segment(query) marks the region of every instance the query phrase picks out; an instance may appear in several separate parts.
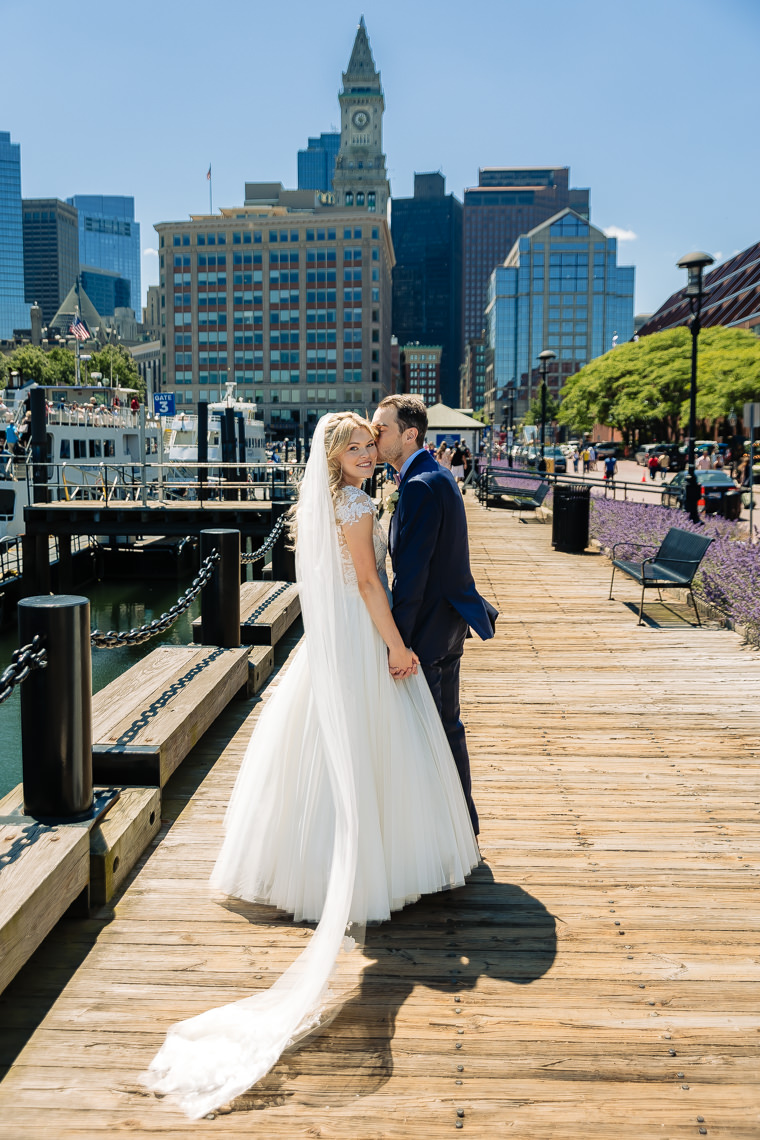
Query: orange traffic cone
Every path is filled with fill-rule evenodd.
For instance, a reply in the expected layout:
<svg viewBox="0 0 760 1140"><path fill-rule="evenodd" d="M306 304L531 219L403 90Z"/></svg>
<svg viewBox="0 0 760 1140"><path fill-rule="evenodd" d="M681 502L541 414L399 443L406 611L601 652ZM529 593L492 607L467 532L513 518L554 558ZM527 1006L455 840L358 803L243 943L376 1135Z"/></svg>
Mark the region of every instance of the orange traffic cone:
<svg viewBox="0 0 760 1140"><path fill-rule="evenodd" d="M646 475L642 476L642 483L646 483Z"/></svg>

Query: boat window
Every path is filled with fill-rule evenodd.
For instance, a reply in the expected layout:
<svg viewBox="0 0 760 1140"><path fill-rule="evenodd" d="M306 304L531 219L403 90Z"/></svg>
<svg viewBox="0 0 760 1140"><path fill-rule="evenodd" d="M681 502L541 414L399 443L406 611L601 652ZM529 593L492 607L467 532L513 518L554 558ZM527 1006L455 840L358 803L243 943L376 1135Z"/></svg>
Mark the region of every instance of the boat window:
<svg viewBox="0 0 760 1140"><path fill-rule="evenodd" d="M219 446L219 432L211 432L209 438L209 444L212 446Z"/></svg>
<svg viewBox="0 0 760 1140"><path fill-rule="evenodd" d="M101 440L91 439L89 442L89 454L90 458L100 458L102 454Z"/></svg>
<svg viewBox="0 0 760 1140"><path fill-rule="evenodd" d="M115 441L110 439L103 441L103 453L105 457L115 457Z"/></svg>
<svg viewBox="0 0 760 1140"><path fill-rule="evenodd" d="M146 438L145 445L145 455L156 454L158 450L158 445L156 437L151 436Z"/></svg>
<svg viewBox="0 0 760 1140"><path fill-rule="evenodd" d="M87 458L87 441L84 439L74 439L74 458Z"/></svg>
<svg viewBox="0 0 760 1140"><path fill-rule="evenodd" d="M68 439L62 439L60 443L60 452L59 459L69 459L71 450L70 445L71 441Z"/></svg>
<svg viewBox="0 0 760 1140"><path fill-rule="evenodd" d="M12 518L14 514L15 494L15 490L4 489L0 489L0 516Z"/></svg>
<svg viewBox="0 0 760 1140"><path fill-rule="evenodd" d="M195 442L195 432L188 430L177 430L174 434L174 445L179 446L192 446Z"/></svg>

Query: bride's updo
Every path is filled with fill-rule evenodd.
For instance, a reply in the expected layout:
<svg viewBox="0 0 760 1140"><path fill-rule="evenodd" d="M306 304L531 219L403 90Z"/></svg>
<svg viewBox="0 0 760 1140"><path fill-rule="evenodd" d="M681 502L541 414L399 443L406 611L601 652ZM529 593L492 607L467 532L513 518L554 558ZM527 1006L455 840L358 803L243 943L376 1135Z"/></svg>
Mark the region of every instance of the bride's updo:
<svg viewBox="0 0 760 1140"><path fill-rule="evenodd" d="M369 420L352 411L345 411L328 415L325 430L325 449L327 462L329 489L334 501L341 488L343 475L340 459L347 449L353 432L358 428L364 429L376 440L377 431ZM288 524L292 543L295 544L297 537L297 522L298 502L288 512Z"/></svg>

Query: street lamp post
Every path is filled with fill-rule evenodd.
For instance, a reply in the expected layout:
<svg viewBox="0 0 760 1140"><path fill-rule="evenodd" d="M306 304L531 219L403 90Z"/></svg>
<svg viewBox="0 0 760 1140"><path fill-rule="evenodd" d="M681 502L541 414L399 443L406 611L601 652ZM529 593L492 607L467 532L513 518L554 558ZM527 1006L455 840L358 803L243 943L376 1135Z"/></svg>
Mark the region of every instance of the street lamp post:
<svg viewBox="0 0 760 1140"><path fill-rule="evenodd" d="M540 448L541 454L538 466L538 471L542 473L546 472L545 447L545 429L546 413L547 391L547 369L549 361L556 359L556 353L550 349L546 349L541 352L538 357L541 363L541 373L542 377L541 390L541 435Z"/></svg>
<svg viewBox="0 0 760 1140"><path fill-rule="evenodd" d="M513 460L512 451L514 426L513 422L514 418L514 400L515 396L513 388L508 388L505 393L505 398L510 402L503 409L503 415L505 423L507 444L507 461L510 468L513 466Z"/></svg>
<svg viewBox="0 0 760 1140"><path fill-rule="evenodd" d="M677 266L688 271L688 279L685 294L689 301L692 316L690 324L690 329L692 338L688 462L688 471L685 490L685 506L693 522L700 522L698 508L699 490L695 470L696 401L697 383L697 350L702 300L705 294L703 288L703 270L714 262L714 258L705 252L695 252L685 256L678 261Z"/></svg>

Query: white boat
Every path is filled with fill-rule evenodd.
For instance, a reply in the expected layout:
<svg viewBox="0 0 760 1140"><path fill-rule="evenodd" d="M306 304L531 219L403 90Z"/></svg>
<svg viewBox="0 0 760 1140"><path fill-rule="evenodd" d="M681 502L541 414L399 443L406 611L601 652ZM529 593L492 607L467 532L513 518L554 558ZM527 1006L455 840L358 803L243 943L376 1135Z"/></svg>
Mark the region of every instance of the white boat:
<svg viewBox="0 0 760 1140"><path fill-rule="evenodd" d="M46 464L48 496L51 501L108 498L128 499L140 493L145 462L145 478L150 485L157 480L161 430L161 421L146 412L144 428L141 419L143 412L130 410L130 402L136 390L115 385L45 386L47 406L46 429L47 443ZM24 530L23 509L33 501L31 448L11 457L5 449L0 455L0 537L21 535ZM18 430L28 410L28 395L32 384L23 388L3 391L6 410L0 418L0 434L11 424Z"/></svg>
<svg viewBox="0 0 760 1140"><path fill-rule="evenodd" d="M208 403L208 459L209 465L222 463L222 420L230 408L233 412L235 425L234 462L241 463L242 459L239 452L238 422L242 421L244 428L245 453L244 462L246 466L266 465L265 436L264 422L257 417L257 406L236 397L235 381L226 383L226 394L223 401ZM180 468L185 464L196 464L198 460L198 417L196 413L181 412L170 417L164 417L163 451L165 463L173 464Z"/></svg>

